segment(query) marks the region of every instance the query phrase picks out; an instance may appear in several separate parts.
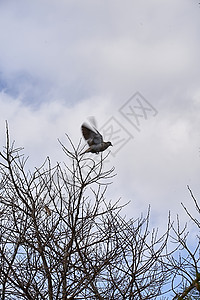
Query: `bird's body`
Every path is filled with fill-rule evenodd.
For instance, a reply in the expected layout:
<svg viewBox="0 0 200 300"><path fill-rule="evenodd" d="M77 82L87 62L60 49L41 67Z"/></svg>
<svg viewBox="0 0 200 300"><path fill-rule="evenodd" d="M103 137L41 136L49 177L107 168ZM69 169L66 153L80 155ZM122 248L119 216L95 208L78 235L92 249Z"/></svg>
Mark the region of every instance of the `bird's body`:
<svg viewBox="0 0 200 300"><path fill-rule="evenodd" d="M109 146L113 146L111 142L104 142L103 139L102 135L99 133L97 129L93 130L88 127L87 124L83 124L81 127L82 132L83 136L87 142L89 146L89 148L80 155L87 153L89 152L98 154L98 153L103 151L107 149Z"/></svg>

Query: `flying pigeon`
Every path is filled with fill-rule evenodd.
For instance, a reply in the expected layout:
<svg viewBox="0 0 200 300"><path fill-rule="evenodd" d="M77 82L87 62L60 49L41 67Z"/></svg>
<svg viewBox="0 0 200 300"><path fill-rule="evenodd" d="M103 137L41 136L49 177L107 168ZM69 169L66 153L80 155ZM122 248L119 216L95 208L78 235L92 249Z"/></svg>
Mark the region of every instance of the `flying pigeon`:
<svg viewBox="0 0 200 300"><path fill-rule="evenodd" d="M89 128L87 124L83 123L81 127L82 132L83 136L87 142L89 146L89 148L81 154L81 155L89 152L98 154L98 153L103 151L107 149L109 146L113 146L111 142L104 142L103 139L102 135L99 133L97 129L95 129L95 131Z"/></svg>

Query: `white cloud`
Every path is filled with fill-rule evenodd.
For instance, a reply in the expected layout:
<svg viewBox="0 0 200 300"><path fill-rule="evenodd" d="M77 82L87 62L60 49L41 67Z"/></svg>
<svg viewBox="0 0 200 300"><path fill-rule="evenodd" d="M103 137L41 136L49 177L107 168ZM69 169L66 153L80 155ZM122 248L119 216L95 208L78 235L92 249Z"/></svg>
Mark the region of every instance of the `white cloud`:
<svg viewBox="0 0 200 300"><path fill-rule="evenodd" d="M64 139L64 132L68 133L77 144L80 137L80 125L89 115L95 115L100 127L113 115L135 136L112 160L118 174L111 189L113 198L124 197L123 201L132 199L133 214L138 212L150 203L153 209L153 213L161 216L166 214L169 208L177 212L182 199L190 201L186 188L189 183L198 193L199 169L200 160L199 151L200 142L199 133L199 113L200 105L199 72L200 68L199 57L199 12L198 3L186 1L125 1L56 1L38 0L31 2L21 1L0 1L0 30L1 42L0 65L0 81L1 92L0 97L1 115L0 119L1 145L4 141L5 118L9 121L11 136L17 141L17 145L25 146L25 150L35 165L42 162L48 154L58 161L63 159L57 140L58 137ZM140 91L158 111L157 116L144 122L140 134L127 121L121 117L118 110L135 91Z"/></svg>

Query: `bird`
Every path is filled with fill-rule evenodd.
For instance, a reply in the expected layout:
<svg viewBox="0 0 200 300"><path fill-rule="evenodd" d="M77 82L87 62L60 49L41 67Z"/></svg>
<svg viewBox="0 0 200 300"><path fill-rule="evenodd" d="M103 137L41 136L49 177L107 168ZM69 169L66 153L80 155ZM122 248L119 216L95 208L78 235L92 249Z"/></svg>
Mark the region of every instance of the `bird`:
<svg viewBox="0 0 200 300"><path fill-rule="evenodd" d="M112 146L112 144L109 140L109 142L104 142L102 136L96 128L95 127L93 131L91 128L90 129L86 123L83 123L81 127L81 129L83 136L87 142L89 146L89 148L85 151L80 154L81 155L82 155L89 152L99 154L97 153L102 152L105 150L110 146Z"/></svg>

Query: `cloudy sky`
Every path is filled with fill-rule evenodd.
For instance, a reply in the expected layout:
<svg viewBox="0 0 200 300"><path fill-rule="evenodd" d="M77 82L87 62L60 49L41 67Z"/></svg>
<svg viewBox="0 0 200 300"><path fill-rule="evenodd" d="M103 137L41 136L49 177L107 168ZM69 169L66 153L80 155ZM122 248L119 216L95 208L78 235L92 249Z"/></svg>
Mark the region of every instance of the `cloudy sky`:
<svg viewBox="0 0 200 300"><path fill-rule="evenodd" d="M54 161L63 161L64 157L57 141L58 137L65 143L66 132L77 145L81 135L80 126L89 116L95 116L106 140L111 140L114 145L108 162L115 167L117 175L107 193L108 199L116 200L121 197L122 203L132 200L125 212L131 217L136 217L151 205L153 223L158 224L167 218L169 209L174 217L178 212L184 219L184 214L180 205L181 201L190 207L191 201L187 188L188 184L198 198L200 194L200 64L199 56L200 50L200 6L196 0L155 0L97 1L41 0L30 1L22 0L0 0L0 35L1 39L0 56L0 137L1 149L5 142L5 119L9 122L11 137L16 140L17 146L24 146L26 154L30 156L29 165L33 167L40 165L48 154Z"/></svg>

